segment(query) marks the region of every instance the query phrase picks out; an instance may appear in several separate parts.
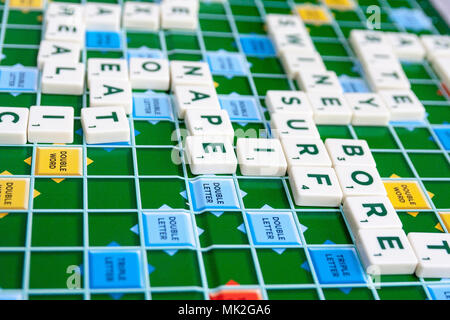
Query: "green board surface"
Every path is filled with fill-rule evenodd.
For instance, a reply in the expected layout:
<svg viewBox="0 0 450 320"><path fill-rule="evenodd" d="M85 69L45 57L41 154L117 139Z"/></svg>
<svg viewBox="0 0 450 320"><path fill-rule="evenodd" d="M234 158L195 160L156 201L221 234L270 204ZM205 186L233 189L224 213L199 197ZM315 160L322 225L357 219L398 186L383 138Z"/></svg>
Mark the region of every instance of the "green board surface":
<svg viewBox="0 0 450 320"><path fill-rule="evenodd" d="M72 106L75 110L75 146L82 147L84 175L59 181L33 175L37 143L18 146L0 145L0 173L8 177L29 177L36 196L30 198L29 210L0 212L0 297L16 296L25 299L206 299L226 287L238 290L239 286L258 291L264 299L432 299L430 285L438 283L450 287L449 280L420 279L415 276L383 276L376 283L364 273L364 282L352 284L322 284L317 277L321 267L313 264L310 249L355 249L354 237L340 208L323 209L295 206L288 177L245 177L240 174L226 176L240 192L238 196L240 208L223 212L194 212L191 192L187 192L189 183L197 179L183 159L178 162L185 125L182 120L143 119L129 116L132 138L130 144L107 146L86 145L80 132L80 109L87 106L87 97L46 95L38 91L29 93L0 92L0 106L29 107L33 105ZM241 37L267 37L263 17L269 13L291 14L294 6L308 1L233 0L221 2L200 2L199 31L169 31L149 32L122 30L120 34L124 44L120 49L84 49L82 58L125 58L130 51L144 47L158 51L170 60L207 61L210 54L219 52L237 54L244 63L244 74L234 76L212 73L219 96L247 97L255 101L260 121L232 121L236 136L270 137L269 126L270 115L264 105L266 90L296 90L296 83L287 78L279 60L275 55L262 57L243 52ZM416 94L426 108L427 120L422 123L393 123L386 127L338 126L318 126L321 138L366 139L383 180L398 179L418 182L431 206L426 210L397 210L406 232L447 232L441 214L450 214L450 174L449 151L434 130L450 127L450 99L426 60L418 62L403 62L403 67ZM376 2L381 10L381 30L448 34L449 29L426 0L355 0L358 4L353 11L332 10L333 22L329 25L306 25L328 69L340 76L363 78L347 38L352 28L364 29L368 6ZM9 1L0 3L0 67L21 66L35 68L42 32L42 11L9 8ZM136 251L139 256L138 272L142 281L138 287L103 289L91 285L90 254L95 251ZM143 213L159 210L189 213L195 240L192 248L157 248L145 244ZM279 249L253 243L246 214L248 212L282 212L291 214L302 243ZM403 7L419 9L431 17L434 24L431 30L406 30L391 19L390 10ZM114 0L102 1L123 4Z"/></svg>

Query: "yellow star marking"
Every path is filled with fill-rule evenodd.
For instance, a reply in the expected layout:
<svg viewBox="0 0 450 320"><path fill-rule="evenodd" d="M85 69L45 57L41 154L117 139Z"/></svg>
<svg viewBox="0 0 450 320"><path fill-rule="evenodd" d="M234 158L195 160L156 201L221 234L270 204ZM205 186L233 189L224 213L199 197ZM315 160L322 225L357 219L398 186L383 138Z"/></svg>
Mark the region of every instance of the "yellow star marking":
<svg viewBox="0 0 450 320"><path fill-rule="evenodd" d="M450 231L450 213L439 213L444 224L447 230Z"/></svg>
<svg viewBox="0 0 450 320"><path fill-rule="evenodd" d="M407 214L408 214L414 217L414 218L418 216L417 215L420 213L418 212L407 212Z"/></svg>

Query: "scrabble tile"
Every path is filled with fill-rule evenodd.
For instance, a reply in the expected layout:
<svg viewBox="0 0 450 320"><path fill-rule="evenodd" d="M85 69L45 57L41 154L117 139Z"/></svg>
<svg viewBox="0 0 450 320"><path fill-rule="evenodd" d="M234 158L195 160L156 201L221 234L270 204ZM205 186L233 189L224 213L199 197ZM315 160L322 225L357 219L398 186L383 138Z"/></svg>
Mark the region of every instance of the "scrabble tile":
<svg viewBox="0 0 450 320"><path fill-rule="evenodd" d="M413 91L409 90L385 90L378 92L386 104L390 112L391 116L391 121L412 121L416 120L421 121L425 116L425 108L414 93Z"/></svg>
<svg viewBox="0 0 450 320"><path fill-rule="evenodd" d="M313 115L312 107L307 96L304 92L298 91L271 90L270 90L267 90L265 98L265 103L268 109L272 113L281 113L311 116Z"/></svg>
<svg viewBox="0 0 450 320"><path fill-rule="evenodd" d="M402 224L394 208L388 198L384 196L371 196L369 197L347 197L343 204L343 211L352 231L356 233L361 229L389 229L393 228L400 229L402 228Z"/></svg>
<svg viewBox="0 0 450 320"><path fill-rule="evenodd" d="M420 38L423 46L425 47L427 59L430 61L432 61L437 57L443 56L448 57L450 56L450 36L446 35L421 35Z"/></svg>
<svg viewBox="0 0 450 320"><path fill-rule="evenodd" d="M51 20L58 19L63 20L70 21L74 23L84 23L84 8L82 5L73 3L63 2L49 2L47 8L45 12L45 21L47 22Z"/></svg>
<svg viewBox="0 0 450 320"><path fill-rule="evenodd" d="M171 247L169 246L195 247L195 242L190 214L183 212L173 212L169 211L167 212L144 212L143 217L145 240L147 246L156 247L166 246Z"/></svg>
<svg viewBox="0 0 450 320"><path fill-rule="evenodd" d="M220 104L215 90L213 86L197 86L179 85L174 87L174 99L177 112L179 119L184 119L186 110L220 110Z"/></svg>
<svg viewBox="0 0 450 320"><path fill-rule="evenodd" d="M384 32L369 30L354 29L350 31L349 41L357 55L360 56L361 54L361 49L367 48L371 48L375 49L381 46L385 46L389 47L390 43L386 37Z"/></svg>
<svg viewBox="0 0 450 320"><path fill-rule="evenodd" d="M125 2L122 20L122 24L124 28L129 29L133 29L151 31L158 31L160 24L160 12L159 5L151 3Z"/></svg>
<svg viewBox="0 0 450 320"><path fill-rule="evenodd" d="M85 29L84 25L77 22L71 22L64 19L54 19L47 22L47 27L45 33L45 40L54 41L60 41L77 43L79 46L84 47L85 41Z"/></svg>
<svg viewBox="0 0 450 320"><path fill-rule="evenodd" d="M359 231L356 237L356 245L367 273L373 275L413 274L416 268L418 261L405 233L402 229L364 229Z"/></svg>
<svg viewBox="0 0 450 320"><path fill-rule="evenodd" d="M179 4L180 3L183 5L187 5L191 6L196 10L198 11L200 6L200 0L164 0L160 2ZM220 2L223 0L214 0L216 1L211 1L214 2Z"/></svg>
<svg viewBox="0 0 450 320"><path fill-rule="evenodd" d="M208 63L204 62L178 61L170 61L170 72L171 76L172 90L175 86L182 85L192 85L196 86L201 85L212 85L213 81L209 67Z"/></svg>
<svg viewBox="0 0 450 320"><path fill-rule="evenodd" d="M301 206L337 207L340 205L343 195L337 178L334 169L327 167L291 167L288 172L290 185L296 205Z"/></svg>
<svg viewBox="0 0 450 320"><path fill-rule="evenodd" d="M0 178L0 210L28 210L29 192L30 178Z"/></svg>
<svg viewBox="0 0 450 320"><path fill-rule="evenodd" d="M315 92L307 94L313 110L313 119L316 124L320 124L339 125L350 124L352 117L352 110L348 105L346 99L342 93L334 92L319 92Z"/></svg>
<svg viewBox="0 0 450 320"><path fill-rule="evenodd" d="M418 277L427 278L450 278L450 234L415 232L410 232L408 235L408 239L418 259L418 265L415 273Z"/></svg>
<svg viewBox="0 0 450 320"><path fill-rule="evenodd" d="M206 210L222 212L228 209L240 209L239 202L234 181L230 178L219 178L216 177L212 178L199 178L188 183L192 201L192 207L194 212L201 212Z"/></svg>
<svg viewBox="0 0 450 320"><path fill-rule="evenodd" d="M230 143L233 144L234 136L234 130L227 111L222 109L218 110L187 110L185 116L185 123L187 128L190 135L199 136L223 136L229 139Z"/></svg>
<svg viewBox="0 0 450 320"><path fill-rule="evenodd" d="M27 144L27 132L29 112L28 108L8 107L0 107L0 144Z"/></svg>
<svg viewBox="0 0 450 320"><path fill-rule="evenodd" d="M228 138L223 136L188 136L186 139L186 152L190 167L192 173L196 175L205 174L231 174L235 173L237 166L237 161L233 146Z"/></svg>
<svg viewBox="0 0 450 320"><path fill-rule="evenodd" d="M39 68L42 69L45 63L49 61L54 62L61 62L73 64L80 62L80 54L81 48L80 44L76 43L60 41L55 41L43 40L40 44L38 55L37 63Z"/></svg>
<svg viewBox="0 0 450 320"><path fill-rule="evenodd" d="M351 166L336 166L335 169L343 194L345 200L347 197L356 196L366 197L371 196L386 196L387 193L379 174L375 167L356 165Z"/></svg>
<svg viewBox="0 0 450 320"><path fill-rule="evenodd" d="M90 30L103 31L120 31L121 17L121 6L117 4L97 3L89 2L85 4L85 15L86 29Z"/></svg>
<svg viewBox="0 0 450 320"><path fill-rule="evenodd" d="M129 76L133 90L134 89L164 90L165 91L169 90L170 82L169 63L167 59L160 59L142 58L132 57L129 61Z"/></svg>
<svg viewBox="0 0 450 320"><path fill-rule="evenodd" d="M89 106L92 107L117 106L122 107L127 115L132 113L133 103L131 85L128 80L117 79L111 78L112 79L103 78L92 80L91 81L89 99Z"/></svg>
<svg viewBox="0 0 450 320"><path fill-rule="evenodd" d="M319 5L312 5L307 3L305 4L295 6L297 12L300 16L303 22L318 25L327 24L331 24L332 18L328 12L325 8Z"/></svg>
<svg viewBox="0 0 450 320"><path fill-rule="evenodd" d="M99 108L81 108L81 120L84 134L86 139L86 143L91 144L116 143L121 142L128 142L130 139L130 131L129 122L127 118L123 107L103 107Z"/></svg>
<svg viewBox="0 0 450 320"><path fill-rule="evenodd" d="M397 33L394 32L385 34L392 47L394 52L399 59L414 61L420 61L424 59L426 54L425 49L422 44L419 37L415 34L411 33Z"/></svg>
<svg viewBox="0 0 450 320"><path fill-rule="evenodd" d="M363 272L360 262L356 254L356 250L352 248L319 248L308 248L314 268L320 284L344 284L365 283Z"/></svg>
<svg viewBox="0 0 450 320"><path fill-rule="evenodd" d="M282 29L274 31L272 38L274 44L279 57L283 53L288 54L292 52L315 52L315 48L310 36L308 32L304 29Z"/></svg>
<svg viewBox="0 0 450 320"><path fill-rule="evenodd" d="M74 111L73 107L57 106L31 106L30 108L28 128L28 141L32 143L73 143L74 123Z"/></svg>
<svg viewBox="0 0 450 320"><path fill-rule="evenodd" d="M90 80L97 78L110 78L121 79L125 80L129 78L127 61L124 59L116 59L96 58L92 58L87 60L87 69L88 85L90 88Z"/></svg>
<svg viewBox="0 0 450 320"><path fill-rule="evenodd" d="M74 63L58 61L48 61L44 66L42 74L42 79L41 83L42 93L47 94L72 95L83 95L84 91L85 68L84 64L76 62Z"/></svg>
<svg viewBox="0 0 450 320"><path fill-rule="evenodd" d="M332 164L327 151L323 142L319 138L289 137L282 137L281 142L284 151L288 166L288 168L299 166L308 167L320 166L321 167L331 167Z"/></svg>
<svg viewBox="0 0 450 320"><path fill-rule="evenodd" d="M335 72L333 71L312 71L308 70L300 72L297 78L297 81L302 90L308 93L314 92L319 93L344 93L342 88Z"/></svg>
<svg viewBox="0 0 450 320"><path fill-rule="evenodd" d="M385 181L384 185L390 200L395 209L432 209L426 198L425 195L417 181Z"/></svg>
<svg viewBox="0 0 450 320"><path fill-rule="evenodd" d="M446 57L444 56L442 57L437 57L434 59L432 64L433 68L443 84L448 88L446 89L450 88L450 57Z"/></svg>
<svg viewBox="0 0 450 320"><path fill-rule="evenodd" d="M353 115L351 121L353 125L366 126L384 126L388 125L391 115L384 101L379 94L375 93L345 93L344 96L349 106L352 110Z"/></svg>
<svg viewBox="0 0 450 320"><path fill-rule="evenodd" d="M296 226L295 222L290 212L270 212L266 213L260 212L248 212L246 213L252 238L255 245L297 245L301 243Z"/></svg>
<svg viewBox="0 0 450 320"><path fill-rule="evenodd" d="M90 288L98 289L142 288L141 265L141 256L139 250L103 251L93 250L89 252L89 282Z"/></svg>
<svg viewBox="0 0 450 320"><path fill-rule="evenodd" d="M265 21L269 34L273 36L277 31L286 30L286 29L291 30L295 30L306 29L302 21L298 16L285 14L267 14L265 17Z"/></svg>
<svg viewBox="0 0 450 320"><path fill-rule="evenodd" d="M307 116L292 114L273 113L271 116L271 123L270 121L272 135L277 138L288 137L320 138L320 135L314 122L311 117Z"/></svg>
<svg viewBox="0 0 450 320"><path fill-rule="evenodd" d="M298 77L300 72L306 71L310 71L325 72L326 68L324 64L320 55L316 52L312 52L306 51L307 52L299 51L283 51L281 54L281 60L283 67L289 78L294 79Z"/></svg>
<svg viewBox="0 0 450 320"><path fill-rule="evenodd" d="M192 4L192 2L184 1L172 1L166 2L166 1L161 4L161 27L164 29L172 29L193 30L197 29L198 25L198 6Z"/></svg>
<svg viewBox="0 0 450 320"><path fill-rule="evenodd" d="M40 176L40 175L49 176L81 176L83 173L83 169L82 154L83 156L82 148L60 148L40 147L36 149L36 154L35 175Z"/></svg>
<svg viewBox="0 0 450 320"><path fill-rule="evenodd" d="M411 87L410 83L403 70L400 66L389 65L387 66L367 66L365 69L366 75L370 86L374 91L378 92L382 90L400 89L400 90L404 89L406 90Z"/></svg>
<svg viewBox="0 0 450 320"><path fill-rule="evenodd" d="M276 139L241 138L238 138L236 146L236 151L241 172L243 175L266 176L284 176L287 168L287 164L280 141Z"/></svg>
<svg viewBox="0 0 450 320"><path fill-rule="evenodd" d="M388 66L390 67L394 67L398 69L402 67L391 45L377 45L375 51L372 46L362 47L359 51L358 56L361 62L365 68L373 67L374 68L379 67L377 66L384 67Z"/></svg>
<svg viewBox="0 0 450 320"><path fill-rule="evenodd" d="M330 156L333 166L365 166L376 167L376 164L368 145L365 140L345 139L337 139L329 138L325 140L325 145L328 152Z"/></svg>

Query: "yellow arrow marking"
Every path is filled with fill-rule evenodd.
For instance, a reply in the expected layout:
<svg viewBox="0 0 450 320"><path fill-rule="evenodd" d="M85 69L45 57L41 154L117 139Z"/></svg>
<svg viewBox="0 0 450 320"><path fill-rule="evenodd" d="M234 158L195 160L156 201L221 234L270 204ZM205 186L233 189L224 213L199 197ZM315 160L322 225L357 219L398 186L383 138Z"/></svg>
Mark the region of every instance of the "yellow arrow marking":
<svg viewBox="0 0 450 320"><path fill-rule="evenodd" d="M35 189L34 188L33 197L34 198L38 197L41 193Z"/></svg>
<svg viewBox="0 0 450 320"><path fill-rule="evenodd" d="M88 158L86 158L86 160L87 166L88 166L94 162L92 159Z"/></svg>
<svg viewBox="0 0 450 320"><path fill-rule="evenodd" d="M440 223L437 223L435 227L437 229L441 231L441 232L445 232L444 231Z"/></svg>
<svg viewBox="0 0 450 320"><path fill-rule="evenodd" d="M427 193L431 200L435 195L435 194L431 192L427 191Z"/></svg>
<svg viewBox="0 0 450 320"><path fill-rule="evenodd" d="M394 173L394 174L391 175L390 178L401 178L401 177Z"/></svg>
<svg viewBox="0 0 450 320"><path fill-rule="evenodd" d="M0 174L1 175L11 175L13 174L6 170L1 173Z"/></svg>
<svg viewBox="0 0 450 320"><path fill-rule="evenodd" d="M31 163L32 157L30 157L26 159L25 158L24 162L31 166Z"/></svg>
<svg viewBox="0 0 450 320"><path fill-rule="evenodd" d="M64 178L53 178L51 179L57 183L59 183L65 180Z"/></svg>
<svg viewBox="0 0 450 320"><path fill-rule="evenodd" d="M407 214L408 214L414 217L414 218L418 216L417 215L420 213L418 212L407 212Z"/></svg>
<svg viewBox="0 0 450 320"><path fill-rule="evenodd" d="M0 213L0 219L1 219L8 215L10 213Z"/></svg>

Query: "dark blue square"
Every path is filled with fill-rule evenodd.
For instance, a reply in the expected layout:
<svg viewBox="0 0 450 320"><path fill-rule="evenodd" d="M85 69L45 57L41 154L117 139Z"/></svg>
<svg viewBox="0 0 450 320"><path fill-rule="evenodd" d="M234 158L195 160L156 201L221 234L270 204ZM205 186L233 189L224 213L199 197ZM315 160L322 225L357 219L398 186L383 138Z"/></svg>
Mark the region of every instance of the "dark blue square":
<svg viewBox="0 0 450 320"><path fill-rule="evenodd" d="M309 249L315 270L321 284L338 284L361 283L365 283L363 275L363 271L354 249L341 248L337 249Z"/></svg>
<svg viewBox="0 0 450 320"><path fill-rule="evenodd" d="M86 47L89 49L121 49L121 38L120 34L116 32L94 31L86 31Z"/></svg>

